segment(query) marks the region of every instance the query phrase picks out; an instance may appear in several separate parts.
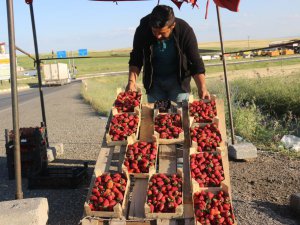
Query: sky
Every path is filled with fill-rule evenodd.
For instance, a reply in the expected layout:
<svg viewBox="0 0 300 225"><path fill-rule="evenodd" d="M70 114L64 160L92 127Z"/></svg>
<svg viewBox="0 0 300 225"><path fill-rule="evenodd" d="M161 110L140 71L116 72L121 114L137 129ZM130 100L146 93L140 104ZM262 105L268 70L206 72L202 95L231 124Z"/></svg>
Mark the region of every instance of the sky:
<svg viewBox="0 0 300 225"><path fill-rule="evenodd" d="M125 48L131 48L135 30L138 25L141 18L151 12L158 2L155 0L151 0L140 2L119 2L117 6L114 2L97 2L85 0L33 0L33 5L37 34L38 44L40 53L48 53L52 51L76 51L79 49L86 48L90 51L99 50L107 50ZM223 35L223 40L249 40L295 37L300 36L299 19L300 21L300 0L241 0L238 14L221 8L221 16ZM205 20L205 10L206 0L198 0L199 8L192 9L191 4L183 4L180 10L169 0L160 0L160 4L164 4L172 6L176 16L185 20L191 25L195 32L199 43L204 42L219 41L216 10L213 0L210 0L208 15L208 19ZM20 48L30 53L34 53L34 47L29 7L24 0L13 0L16 45ZM6 0L0 0L0 42L8 42L7 14L6 9Z"/></svg>

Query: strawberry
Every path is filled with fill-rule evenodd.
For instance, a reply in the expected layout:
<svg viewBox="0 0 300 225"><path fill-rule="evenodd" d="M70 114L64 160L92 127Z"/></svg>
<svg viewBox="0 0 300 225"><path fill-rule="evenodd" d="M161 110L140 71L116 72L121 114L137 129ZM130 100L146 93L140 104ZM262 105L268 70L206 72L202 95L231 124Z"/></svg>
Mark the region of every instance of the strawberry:
<svg viewBox="0 0 300 225"><path fill-rule="evenodd" d="M203 192L196 192L193 197L194 199L194 208L195 216L198 222L202 224L233 224L234 222L234 216L232 212L231 204L226 202L230 202L230 200L228 194L222 191L217 192L219 193L214 194L210 192L206 192L202 191Z"/></svg>

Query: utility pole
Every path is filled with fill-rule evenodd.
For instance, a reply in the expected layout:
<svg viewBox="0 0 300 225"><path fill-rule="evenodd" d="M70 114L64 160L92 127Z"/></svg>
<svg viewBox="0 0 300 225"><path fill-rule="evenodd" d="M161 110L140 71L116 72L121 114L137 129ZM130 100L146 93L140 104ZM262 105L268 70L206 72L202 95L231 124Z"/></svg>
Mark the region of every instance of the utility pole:
<svg viewBox="0 0 300 225"><path fill-rule="evenodd" d="M250 48L249 39L250 41L250 36L248 34L248 49Z"/></svg>

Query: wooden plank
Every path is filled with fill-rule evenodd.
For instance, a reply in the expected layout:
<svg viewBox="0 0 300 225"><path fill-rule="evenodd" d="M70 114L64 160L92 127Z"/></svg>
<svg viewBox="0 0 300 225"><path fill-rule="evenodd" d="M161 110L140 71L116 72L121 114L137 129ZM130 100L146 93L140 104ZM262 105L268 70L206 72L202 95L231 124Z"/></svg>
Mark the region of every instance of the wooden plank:
<svg viewBox="0 0 300 225"><path fill-rule="evenodd" d="M141 221L128 221L127 220L126 225L154 225L154 221L155 223L156 225L156 221L152 220L152 221L147 220L149 221L145 220L147 221L139 220Z"/></svg>
<svg viewBox="0 0 300 225"><path fill-rule="evenodd" d="M96 162L95 168L97 168L104 172L104 171L108 171L110 166L111 161L114 149L114 147L104 147L100 150L97 161Z"/></svg>
<svg viewBox="0 0 300 225"><path fill-rule="evenodd" d="M157 225L177 225L177 221L174 219L166 220L168 219L157 219Z"/></svg>
<svg viewBox="0 0 300 225"><path fill-rule="evenodd" d="M154 132L153 112L154 104L146 103L148 104L142 104L141 122L140 131L140 135L139 140L144 141L152 140L151 139Z"/></svg>
<svg viewBox="0 0 300 225"><path fill-rule="evenodd" d="M190 218L192 219L185 219L184 221L184 225L194 225L195 224L194 219L195 218Z"/></svg>
<svg viewBox="0 0 300 225"><path fill-rule="evenodd" d="M221 133L222 139L223 140L221 144L223 146L221 146L222 148L226 147L228 142L227 140L226 127L225 118L224 105L224 101L221 99L216 99L217 115L217 116L219 119L219 128Z"/></svg>
<svg viewBox="0 0 300 225"><path fill-rule="evenodd" d="M88 217L84 218L81 220L81 225L104 225L104 222L94 218Z"/></svg>
<svg viewBox="0 0 300 225"><path fill-rule="evenodd" d="M193 203L185 203L184 201L184 214L183 218L187 219L195 217L194 216L193 207Z"/></svg>
<svg viewBox="0 0 300 225"><path fill-rule="evenodd" d="M123 220L113 219L110 221L110 225L126 225L126 220Z"/></svg>
<svg viewBox="0 0 300 225"><path fill-rule="evenodd" d="M184 176L183 195L183 201L185 205L187 204L191 204L192 202L191 188L190 179L189 158L190 140L190 125L189 121L188 102L184 101L182 105L183 115L183 127L185 135L185 139L183 147L183 172ZM188 209L184 209L184 211L190 210Z"/></svg>
<svg viewBox="0 0 300 225"><path fill-rule="evenodd" d="M134 185L132 193L132 197L129 210L129 219L138 219L142 220L145 219L145 215L144 206L146 200L146 196L148 181L148 179L136 179L134 183Z"/></svg>
<svg viewBox="0 0 300 225"><path fill-rule="evenodd" d="M170 173L168 174L176 173L177 171L177 160L176 145L159 145L159 173Z"/></svg>

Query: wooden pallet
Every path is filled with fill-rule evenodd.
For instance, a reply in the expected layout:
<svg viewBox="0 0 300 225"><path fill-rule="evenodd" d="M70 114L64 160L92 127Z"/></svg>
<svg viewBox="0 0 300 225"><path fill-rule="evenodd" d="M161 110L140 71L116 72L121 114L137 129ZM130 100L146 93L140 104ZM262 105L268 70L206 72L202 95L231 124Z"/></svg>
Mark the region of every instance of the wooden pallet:
<svg viewBox="0 0 300 225"><path fill-rule="evenodd" d="M81 225L126 225L124 224L133 225L143 224L156 225L190 225L195 224L193 216L193 206L190 182L189 163L190 137L189 130L188 103L182 105L184 137L184 143L179 145L159 145L159 161L157 167L157 172L164 173L176 173L178 168L182 168L184 175L183 195L184 209L184 214L182 219L163 219L149 220L145 219L144 205L146 200L146 191L148 183L148 179L139 179L131 178L131 185L128 204L128 211L126 217L120 219L85 217L81 220ZM104 138L102 145L95 167L103 171L121 171L122 165L124 158L126 146L107 146ZM153 117L153 104L143 104L142 107L140 133L139 138L141 141L151 139L154 130ZM224 109L224 105L222 100L217 100L217 108L220 121L220 128L223 140L227 141L226 136ZM229 172L227 148L224 147L225 159L223 163L225 176L229 178ZM110 118L107 123L106 129L108 129ZM229 194L230 192L230 185L229 187Z"/></svg>

